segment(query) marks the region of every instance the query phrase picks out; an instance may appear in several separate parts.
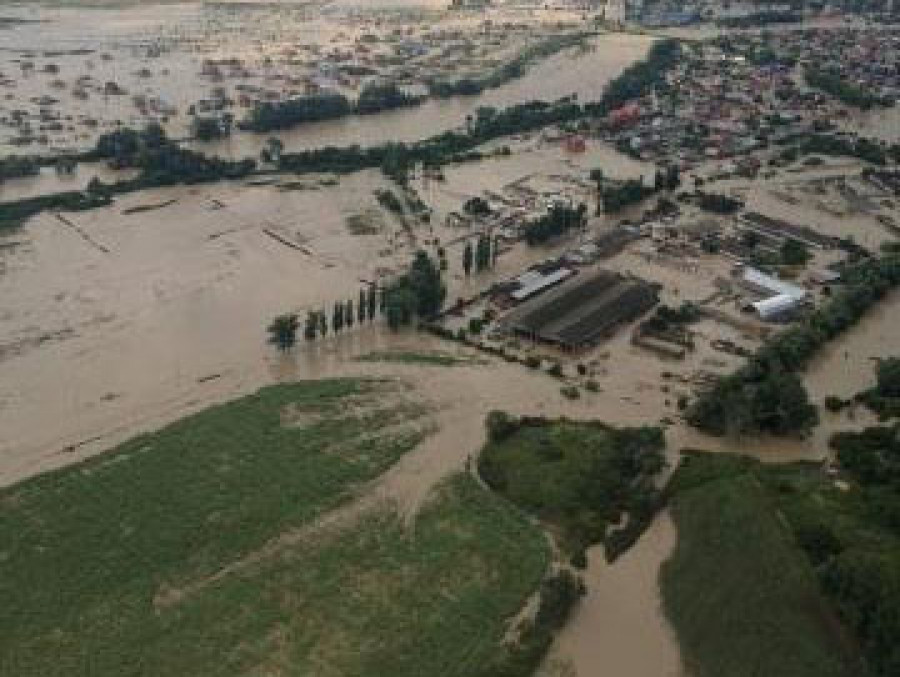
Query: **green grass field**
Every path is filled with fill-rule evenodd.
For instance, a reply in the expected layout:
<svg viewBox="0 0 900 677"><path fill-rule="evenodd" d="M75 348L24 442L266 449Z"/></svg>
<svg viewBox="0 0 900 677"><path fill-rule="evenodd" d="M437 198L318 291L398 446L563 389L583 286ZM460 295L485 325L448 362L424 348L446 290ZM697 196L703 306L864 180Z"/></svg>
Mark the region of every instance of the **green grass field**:
<svg viewBox="0 0 900 677"><path fill-rule="evenodd" d="M335 380L278 386L182 420L154 434L144 435L85 463L44 475L0 492L0 674L18 677L67 675L468 675L472 666L494 658L507 620L539 584L549 557L542 536L504 502L462 477L447 484L408 529L388 507L364 511L357 522L330 526L315 519L350 500L361 485L382 473L424 435L425 411L405 400L403 388L388 381Z"/></svg>
<svg viewBox="0 0 900 677"><path fill-rule="evenodd" d="M855 661L852 649L835 615L819 591L815 573L760 476L769 470L752 461L736 456L699 454L688 456L671 481L671 511L678 529L678 546L661 570L661 584L665 609L679 637L684 662L694 677L745 677L771 675L782 677L824 677L856 674L850 667ZM780 473L792 470L771 469Z"/></svg>
<svg viewBox="0 0 900 677"><path fill-rule="evenodd" d="M631 544L655 510L658 494L652 480L665 464L662 453L664 441L661 431L654 428L615 428L594 422L531 420L505 430L498 436L495 431L479 459L479 473L490 487L540 519L552 530L561 546L577 561L583 559L583 549L592 543L605 542L608 556L617 554ZM624 527L612 529L624 521Z"/></svg>

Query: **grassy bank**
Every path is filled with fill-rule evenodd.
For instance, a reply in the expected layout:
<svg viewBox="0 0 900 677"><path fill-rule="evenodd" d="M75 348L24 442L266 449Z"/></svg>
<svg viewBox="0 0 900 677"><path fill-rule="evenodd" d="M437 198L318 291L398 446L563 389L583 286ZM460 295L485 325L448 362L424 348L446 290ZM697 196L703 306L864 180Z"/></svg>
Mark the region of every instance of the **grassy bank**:
<svg viewBox="0 0 900 677"><path fill-rule="evenodd" d="M778 675L784 677L821 677L858 674L852 669L854 649L819 590L816 574L774 498L793 475L822 477L817 469L807 466L765 468L756 462L736 456L698 454L689 456L675 474L670 485L672 513L678 529L678 546L661 570L661 584L665 609L679 637L684 663L695 677L748 677L758 675Z"/></svg>
<svg viewBox="0 0 900 677"><path fill-rule="evenodd" d="M656 428L615 428L594 422L534 419L513 419L496 411L488 418L490 441L479 458L479 473L490 487L541 520L556 537L562 549L579 565L584 563L584 548L595 543L604 543L609 558L613 558L633 543L652 517L659 503L659 494L652 481L664 465L662 432Z"/></svg>
<svg viewBox="0 0 900 677"><path fill-rule="evenodd" d="M357 529L329 534L314 529L315 519L352 496L354 487L380 474L420 439L422 409L407 403L398 385L375 381L336 380L279 386L187 418L156 433L138 437L107 454L1 491L0 503L0 675L201 675L263 674L283 670L311 674L372 675L463 674L446 670L485 659L497 646L504 621L537 586L547 561L541 535L497 498L463 480L450 485L407 534L391 512L369 515Z"/></svg>

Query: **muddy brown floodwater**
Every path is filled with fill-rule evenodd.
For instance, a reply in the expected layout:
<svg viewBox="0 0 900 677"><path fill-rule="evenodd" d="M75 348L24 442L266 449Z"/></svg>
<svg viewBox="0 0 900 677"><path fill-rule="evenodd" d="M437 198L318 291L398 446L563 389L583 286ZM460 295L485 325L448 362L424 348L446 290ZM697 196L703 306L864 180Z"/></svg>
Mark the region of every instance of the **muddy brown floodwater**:
<svg viewBox="0 0 900 677"><path fill-rule="evenodd" d="M646 36L608 33L590 41L590 51L570 50L550 58L531 68L523 77L478 96L431 100L415 108L390 111L374 116L353 116L339 120L305 124L293 130L277 133L288 150L312 149L326 146L373 145L388 141L413 141L463 126L467 115L473 114L482 106L505 107L533 100L551 101L574 94L586 101L599 99L607 83L625 67L644 56L655 38ZM226 141L197 144L193 147L208 153L230 157L257 156L271 134L247 134L234 135Z"/></svg>
<svg viewBox="0 0 900 677"><path fill-rule="evenodd" d="M589 550L589 565L585 574L587 593L573 618L561 632L540 677L614 675L618 677L680 677L684 675L677 640L662 613L658 581L659 566L668 558L675 545L677 534L670 516L665 512L659 516L636 544L613 564L607 564L601 546Z"/></svg>

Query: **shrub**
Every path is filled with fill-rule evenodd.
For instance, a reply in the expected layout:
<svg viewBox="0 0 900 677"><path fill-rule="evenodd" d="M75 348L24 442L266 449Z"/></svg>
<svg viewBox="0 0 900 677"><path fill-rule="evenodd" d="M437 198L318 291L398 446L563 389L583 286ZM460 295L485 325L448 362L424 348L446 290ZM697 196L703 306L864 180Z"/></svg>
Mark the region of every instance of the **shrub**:
<svg viewBox="0 0 900 677"><path fill-rule="evenodd" d="M488 437L491 442L498 442L507 438L517 431L520 425L520 421L516 418L504 412L495 410L488 413L486 420L486 426L488 433Z"/></svg>
<svg viewBox="0 0 900 677"><path fill-rule="evenodd" d="M580 393L579 389L575 386L566 386L560 389L561 394L565 397L572 400L580 398Z"/></svg>
<svg viewBox="0 0 900 677"><path fill-rule="evenodd" d="M827 396L824 401L824 405L827 410L831 412L838 412L844 408L847 403L839 397L833 396Z"/></svg>

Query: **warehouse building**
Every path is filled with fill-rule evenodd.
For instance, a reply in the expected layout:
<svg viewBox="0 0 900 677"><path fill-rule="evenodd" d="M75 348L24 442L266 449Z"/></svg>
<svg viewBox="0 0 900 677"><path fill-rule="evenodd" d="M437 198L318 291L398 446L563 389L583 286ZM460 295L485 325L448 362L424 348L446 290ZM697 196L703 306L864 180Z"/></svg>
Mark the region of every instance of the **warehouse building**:
<svg viewBox="0 0 900 677"><path fill-rule="evenodd" d="M633 320L658 303L658 287L641 280L605 270L579 276L540 296L521 305L504 318L501 324L507 331L532 340L554 345L565 350L577 350L594 345L609 335L622 323Z"/></svg>

